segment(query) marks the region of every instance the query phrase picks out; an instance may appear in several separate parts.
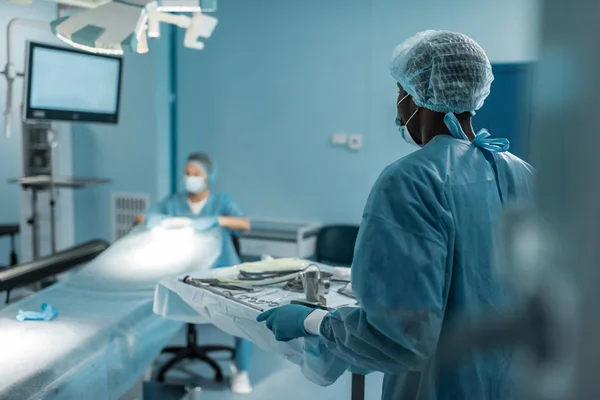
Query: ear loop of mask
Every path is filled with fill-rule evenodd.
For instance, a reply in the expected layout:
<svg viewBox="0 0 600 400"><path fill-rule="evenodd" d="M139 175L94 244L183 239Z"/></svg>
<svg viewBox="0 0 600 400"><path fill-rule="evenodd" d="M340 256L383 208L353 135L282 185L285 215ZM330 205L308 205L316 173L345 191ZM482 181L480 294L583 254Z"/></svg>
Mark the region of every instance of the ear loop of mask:
<svg viewBox="0 0 600 400"><path fill-rule="evenodd" d="M408 124L412 119L418 112L420 109L420 107L417 108L417 109L410 117L407 121L407 122L402 125L406 126L408 125ZM407 94L399 101L398 100L397 107L407 98L411 95Z"/></svg>

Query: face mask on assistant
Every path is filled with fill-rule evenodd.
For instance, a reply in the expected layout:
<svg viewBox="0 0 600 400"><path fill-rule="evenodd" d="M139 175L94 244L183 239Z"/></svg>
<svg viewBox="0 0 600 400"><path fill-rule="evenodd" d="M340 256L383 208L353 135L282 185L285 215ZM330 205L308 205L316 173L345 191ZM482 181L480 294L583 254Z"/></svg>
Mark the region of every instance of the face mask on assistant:
<svg viewBox="0 0 600 400"><path fill-rule="evenodd" d="M203 191L206 187L206 180L204 177L192 176L185 176L185 185L187 192L193 194L197 194Z"/></svg>

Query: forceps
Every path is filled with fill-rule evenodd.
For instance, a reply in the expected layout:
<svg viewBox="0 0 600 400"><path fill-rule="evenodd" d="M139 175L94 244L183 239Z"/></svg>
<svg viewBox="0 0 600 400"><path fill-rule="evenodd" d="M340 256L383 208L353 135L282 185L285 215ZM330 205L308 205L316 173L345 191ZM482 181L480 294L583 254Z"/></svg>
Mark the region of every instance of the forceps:
<svg viewBox="0 0 600 400"><path fill-rule="evenodd" d="M262 294L261 296L253 296L246 294L240 294L236 296L239 300L243 300L249 303L264 305L271 307L277 307L280 305L277 301L287 297L291 293L288 293L276 299L272 300L266 300L261 298L271 295L279 292L279 290L275 290L270 292Z"/></svg>

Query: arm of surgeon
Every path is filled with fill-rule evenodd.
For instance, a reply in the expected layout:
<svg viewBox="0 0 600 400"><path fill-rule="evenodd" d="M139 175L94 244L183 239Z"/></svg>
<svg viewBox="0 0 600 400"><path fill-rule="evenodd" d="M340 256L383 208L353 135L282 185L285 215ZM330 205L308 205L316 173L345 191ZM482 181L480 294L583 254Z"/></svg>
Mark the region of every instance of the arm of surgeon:
<svg viewBox="0 0 600 400"><path fill-rule="evenodd" d="M338 357L358 367L393 374L403 373L409 370L420 370L427 364L436 349L443 319L445 293L447 289L446 274L447 247L443 227L451 223L451 218L442 205L443 194L425 188L411 177L386 176L385 171L372 190L364 212L352 267L352 285L361 306L341 308L327 314L315 311L305 321L305 329L310 333L318 333L322 341L329 351ZM440 221L434 225L430 221Z"/></svg>
<svg viewBox="0 0 600 400"><path fill-rule="evenodd" d="M227 228L233 231L248 231L250 228L250 222L248 218L222 216L218 218L220 226ZM145 215L138 215L134 221L134 226L144 223L145 219Z"/></svg>
<svg viewBox="0 0 600 400"><path fill-rule="evenodd" d="M246 231L250 230L250 222L248 218L241 217L223 216L218 217L220 227L228 228L233 231L239 232L240 231Z"/></svg>

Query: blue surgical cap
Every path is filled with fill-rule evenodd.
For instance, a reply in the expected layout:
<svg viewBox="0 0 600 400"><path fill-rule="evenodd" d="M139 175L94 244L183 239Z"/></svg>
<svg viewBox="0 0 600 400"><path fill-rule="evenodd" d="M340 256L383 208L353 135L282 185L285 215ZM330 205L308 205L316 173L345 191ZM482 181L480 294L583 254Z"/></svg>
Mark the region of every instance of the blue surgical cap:
<svg viewBox="0 0 600 400"><path fill-rule="evenodd" d="M203 153L193 153L188 156L187 161L188 164L193 164L198 166L203 169L209 180L210 181L214 181L216 174L216 169L211 159L207 154Z"/></svg>
<svg viewBox="0 0 600 400"><path fill-rule="evenodd" d="M428 30L417 34L399 45L394 50L390 67L391 73L396 80L413 99L416 105L438 112L446 113L451 112L457 114L467 112L473 113L482 107L490 91L491 84L494 79L490 62L484 51L474 40L463 34L447 31L438 31Z"/></svg>

